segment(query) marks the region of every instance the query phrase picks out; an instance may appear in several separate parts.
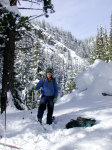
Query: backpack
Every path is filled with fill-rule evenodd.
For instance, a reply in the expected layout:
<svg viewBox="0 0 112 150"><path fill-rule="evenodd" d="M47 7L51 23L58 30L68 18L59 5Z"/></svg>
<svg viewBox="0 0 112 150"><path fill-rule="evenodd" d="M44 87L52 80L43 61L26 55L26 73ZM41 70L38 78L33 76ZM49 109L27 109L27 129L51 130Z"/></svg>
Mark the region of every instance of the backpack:
<svg viewBox="0 0 112 150"><path fill-rule="evenodd" d="M43 86L46 78L44 75L43 80ZM51 79L53 80L53 84L55 84L55 78Z"/></svg>
<svg viewBox="0 0 112 150"><path fill-rule="evenodd" d="M74 119L70 120L71 121L67 123L65 127L67 129L75 127L92 127L94 124L95 126L96 120L92 118L89 118L77 117L77 120L72 120Z"/></svg>

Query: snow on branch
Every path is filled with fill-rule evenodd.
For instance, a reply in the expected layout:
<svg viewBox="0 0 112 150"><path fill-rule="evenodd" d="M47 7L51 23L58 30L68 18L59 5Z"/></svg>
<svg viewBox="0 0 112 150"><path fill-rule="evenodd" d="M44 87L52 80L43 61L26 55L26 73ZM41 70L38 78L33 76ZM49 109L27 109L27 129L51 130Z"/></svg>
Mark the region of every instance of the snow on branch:
<svg viewBox="0 0 112 150"><path fill-rule="evenodd" d="M7 10L16 14L20 15L20 13L17 7L18 6L10 6L10 4L9 0L0 0L0 5L1 3L2 7L6 8Z"/></svg>

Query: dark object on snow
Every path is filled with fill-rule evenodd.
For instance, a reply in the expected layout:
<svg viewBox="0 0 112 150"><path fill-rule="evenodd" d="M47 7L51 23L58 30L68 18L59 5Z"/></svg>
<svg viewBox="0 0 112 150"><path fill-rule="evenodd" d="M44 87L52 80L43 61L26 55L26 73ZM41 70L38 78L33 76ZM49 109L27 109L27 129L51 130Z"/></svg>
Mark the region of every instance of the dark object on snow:
<svg viewBox="0 0 112 150"><path fill-rule="evenodd" d="M101 94L104 96L112 96L112 94L104 93Z"/></svg>
<svg viewBox="0 0 112 150"><path fill-rule="evenodd" d="M54 115L52 118L52 123L56 124L56 119Z"/></svg>
<svg viewBox="0 0 112 150"><path fill-rule="evenodd" d="M71 121L66 124L66 127L67 129L75 127L90 127L94 125L95 125L96 121L95 119L89 118L77 117L77 120L73 120L73 118Z"/></svg>

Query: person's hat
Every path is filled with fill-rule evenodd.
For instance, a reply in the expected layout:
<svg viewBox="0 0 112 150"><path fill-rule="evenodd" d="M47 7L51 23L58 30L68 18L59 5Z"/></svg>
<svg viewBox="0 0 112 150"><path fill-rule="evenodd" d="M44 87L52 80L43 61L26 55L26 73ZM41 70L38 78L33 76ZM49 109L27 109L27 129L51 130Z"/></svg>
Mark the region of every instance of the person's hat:
<svg viewBox="0 0 112 150"><path fill-rule="evenodd" d="M53 73L53 70L51 68L47 68L46 71L46 73Z"/></svg>

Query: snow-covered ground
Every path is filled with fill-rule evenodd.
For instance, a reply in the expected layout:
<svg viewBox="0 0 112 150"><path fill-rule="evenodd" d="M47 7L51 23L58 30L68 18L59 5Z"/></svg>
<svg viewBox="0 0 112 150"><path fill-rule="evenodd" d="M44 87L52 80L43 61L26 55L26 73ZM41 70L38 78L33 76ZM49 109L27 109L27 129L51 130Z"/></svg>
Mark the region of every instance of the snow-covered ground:
<svg viewBox="0 0 112 150"><path fill-rule="evenodd" d="M43 122L46 131L36 121L37 109L34 109L31 115L31 111L19 111L13 109L9 106L7 110L7 118L6 139L6 143L20 147L24 150L83 150L112 150L112 144L111 142L112 138L112 96L103 96L101 92L105 92L112 95L112 62L106 63L102 61L98 60L93 64L87 70L80 74L76 79L78 89L74 91L74 92L59 99L55 107L54 114L56 118L57 124L50 126L45 124L46 120L46 111L44 115ZM83 128L83 127L78 128L66 129L65 128L66 123L72 119L76 119L78 116L95 118L97 120L97 124L92 127ZM3 136L4 132L4 113L0 117L0 132ZM0 145L0 150L10 150L10 148L6 147ZM5 142L4 136L0 141L1 142ZM22 118L24 114L24 120Z"/></svg>

